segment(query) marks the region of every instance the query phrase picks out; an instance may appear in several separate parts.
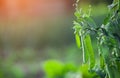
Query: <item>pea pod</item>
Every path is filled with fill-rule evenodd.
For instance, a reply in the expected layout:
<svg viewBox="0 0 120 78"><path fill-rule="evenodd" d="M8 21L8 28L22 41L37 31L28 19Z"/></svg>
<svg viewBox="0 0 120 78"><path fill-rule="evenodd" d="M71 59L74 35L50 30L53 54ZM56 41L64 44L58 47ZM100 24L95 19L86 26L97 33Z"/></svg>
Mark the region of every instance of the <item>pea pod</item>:
<svg viewBox="0 0 120 78"><path fill-rule="evenodd" d="M91 41L90 35L86 35L84 41L84 43L86 47L85 49L89 52L89 57L90 65L90 69L94 67L95 65L95 58L93 49Z"/></svg>
<svg viewBox="0 0 120 78"><path fill-rule="evenodd" d="M84 44L84 39L82 34L81 36L81 42L82 46L83 58L83 63L86 63L87 62L89 57L88 56L88 50L84 48L86 48L86 46Z"/></svg>
<svg viewBox="0 0 120 78"><path fill-rule="evenodd" d="M75 36L77 47L80 48L81 46L81 42L80 37L78 33L76 33Z"/></svg>

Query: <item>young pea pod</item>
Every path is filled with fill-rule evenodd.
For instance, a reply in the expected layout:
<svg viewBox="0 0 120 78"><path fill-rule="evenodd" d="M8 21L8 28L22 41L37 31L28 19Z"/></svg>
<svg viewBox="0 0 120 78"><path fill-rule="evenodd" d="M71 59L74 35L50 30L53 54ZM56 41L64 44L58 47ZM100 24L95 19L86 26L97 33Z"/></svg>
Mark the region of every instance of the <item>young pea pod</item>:
<svg viewBox="0 0 120 78"><path fill-rule="evenodd" d="M83 54L85 62L88 62L89 58L89 52L86 45L84 45L84 48L85 50Z"/></svg>
<svg viewBox="0 0 120 78"><path fill-rule="evenodd" d="M80 48L81 46L81 40L78 32L77 34L76 32L75 36L77 47Z"/></svg>
<svg viewBox="0 0 120 78"><path fill-rule="evenodd" d="M88 51L84 49L87 47L84 45L84 39L82 34L81 36L81 46L82 44L81 48L82 46L83 58L83 63L86 63L87 62L89 57L88 56Z"/></svg>
<svg viewBox="0 0 120 78"><path fill-rule="evenodd" d="M92 69L95 65L95 58L93 49L91 41L90 35L86 35L84 41L84 43L86 47L85 49L87 49L85 50L89 52L89 57L90 65L90 69Z"/></svg>

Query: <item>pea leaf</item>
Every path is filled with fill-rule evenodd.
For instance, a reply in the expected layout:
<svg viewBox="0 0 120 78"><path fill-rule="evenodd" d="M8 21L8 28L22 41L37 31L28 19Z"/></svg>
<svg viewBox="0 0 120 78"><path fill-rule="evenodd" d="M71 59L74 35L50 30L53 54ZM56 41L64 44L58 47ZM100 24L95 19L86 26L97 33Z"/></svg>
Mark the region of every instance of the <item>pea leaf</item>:
<svg viewBox="0 0 120 78"><path fill-rule="evenodd" d="M82 27L81 26L78 22L74 21L73 22L74 26L73 29L75 30L75 34L80 32Z"/></svg>
<svg viewBox="0 0 120 78"><path fill-rule="evenodd" d="M84 18L88 25L93 28L96 28L97 26L93 19L90 17L86 17Z"/></svg>
<svg viewBox="0 0 120 78"><path fill-rule="evenodd" d="M118 3L115 3L108 6L108 7L110 10L116 8Z"/></svg>
<svg viewBox="0 0 120 78"><path fill-rule="evenodd" d="M104 19L104 23L103 24L105 25L109 22L110 18L110 14Z"/></svg>
<svg viewBox="0 0 120 78"><path fill-rule="evenodd" d="M79 11L77 11L73 14L78 18L80 18L81 15Z"/></svg>
<svg viewBox="0 0 120 78"><path fill-rule="evenodd" d="M100 66L103 70L105 66L105 64L104 59L102 55L100 55Z"/></svg>

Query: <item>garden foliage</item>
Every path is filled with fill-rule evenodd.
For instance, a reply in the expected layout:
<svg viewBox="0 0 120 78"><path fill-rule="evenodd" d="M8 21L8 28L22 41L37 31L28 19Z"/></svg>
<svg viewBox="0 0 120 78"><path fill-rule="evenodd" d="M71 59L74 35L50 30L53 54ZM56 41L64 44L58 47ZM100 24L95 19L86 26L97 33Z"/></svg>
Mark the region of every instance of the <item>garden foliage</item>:
<svg viewBox="0 0 120 78"><path fill-rule="evenodd" d="M74 27L73 27L75 31L74 33L75 35L77 45L83 53L83 65L88 64L88 69L89 73L95 73L99 76L96 78L119 78L120 76L120 0L114 0L112 4L108 6L109 11L107 15L103 21L103 22L99 27L96 23L92 18L91 15L91 5L89 10L85 12L83 12L83 10L79 8L79 0L77 0L75 4L76 8L75 17L76 15L76 20L74 22ZM93 39L91 35L91 34L95 34L94 35L97 42L97 53L94 49L93 44L92 46ZM98 58L95 57L95 54L96 52L99 56L99 64L95 61L98 61Z"/></svg>

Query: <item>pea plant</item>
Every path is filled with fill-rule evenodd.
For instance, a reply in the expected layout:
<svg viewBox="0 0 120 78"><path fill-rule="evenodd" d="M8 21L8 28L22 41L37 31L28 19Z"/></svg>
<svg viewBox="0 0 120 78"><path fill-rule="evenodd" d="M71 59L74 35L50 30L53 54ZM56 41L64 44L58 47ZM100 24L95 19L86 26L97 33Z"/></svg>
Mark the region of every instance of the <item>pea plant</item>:
<svg viewBox="0 0 120 78"><path fill-rule="evenodd" d="M120 0L113 0L113 2L112 4L108 6L109 12L108 12L106 17L103 20L103 22L99 27L96 23L92 18L91 15L91 5L89 10L88 8L88 11L84 12L83 11L80 7L79 9L79 0L77 0L75 4L76 8L74 9L76 10L74 14L76 18L73 23L74 25L73 29L75 30L74 35L75 33L76 43L77 45L83 53L83 65L86 64L90 65L89 66L88 70L90 73L94 72L98 74L100 78L119 78L120 76ZM95 51L93 45L92 46L93 40L93 39L97 41L97 51ZM97 53L99 57L96 58L95 56ZM91 34L95 34L94 35L95 38L91 38L93 37ZM100 61L99 62L99 63L96 62Z"/></svg>

